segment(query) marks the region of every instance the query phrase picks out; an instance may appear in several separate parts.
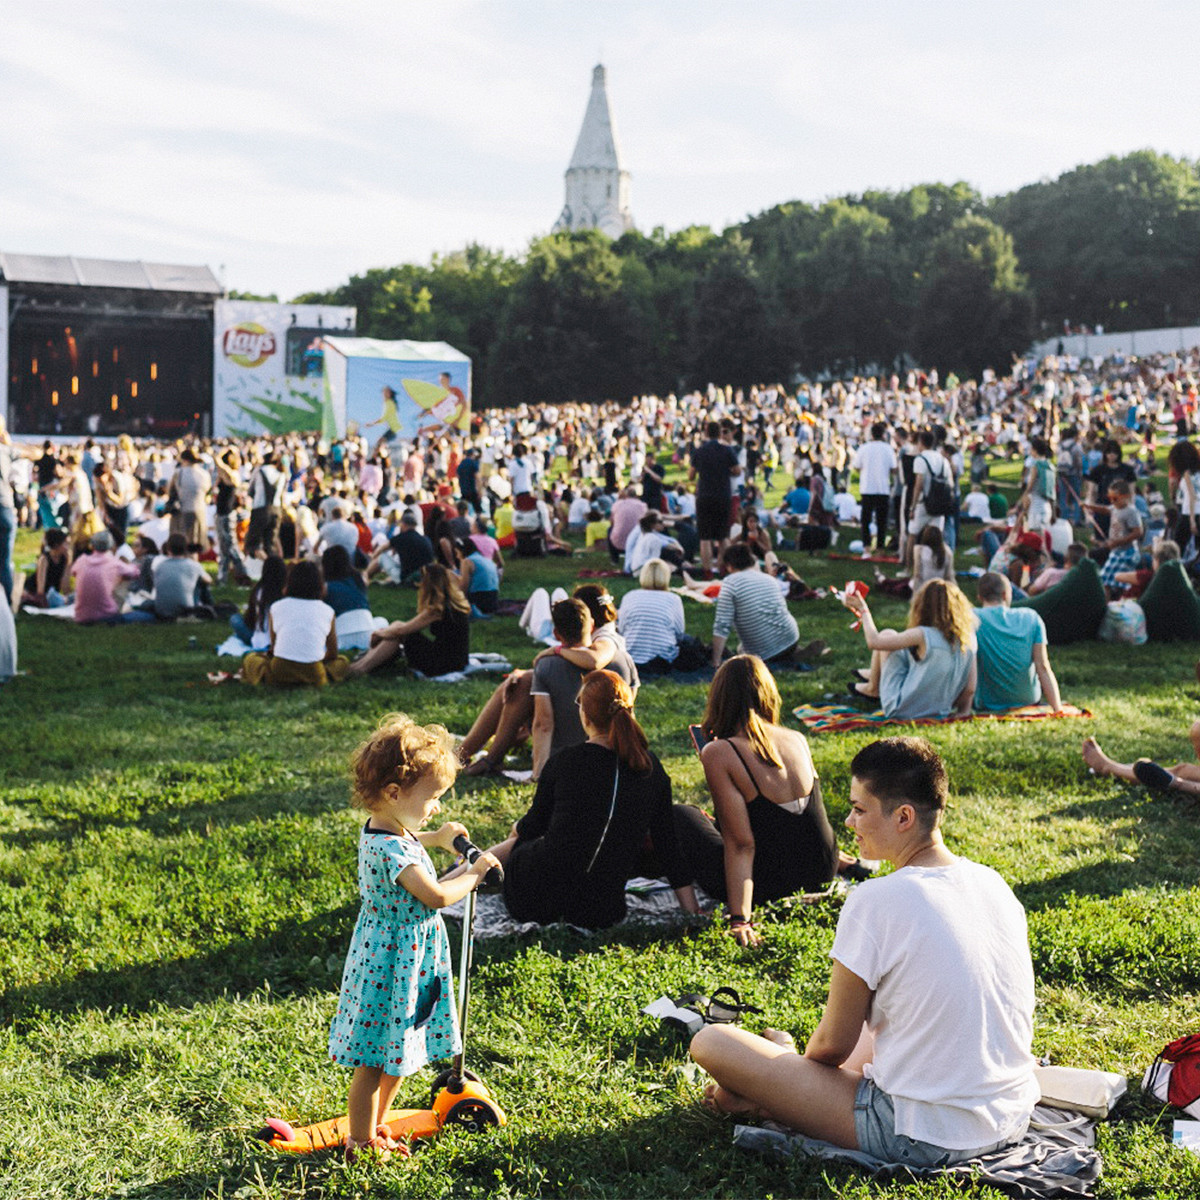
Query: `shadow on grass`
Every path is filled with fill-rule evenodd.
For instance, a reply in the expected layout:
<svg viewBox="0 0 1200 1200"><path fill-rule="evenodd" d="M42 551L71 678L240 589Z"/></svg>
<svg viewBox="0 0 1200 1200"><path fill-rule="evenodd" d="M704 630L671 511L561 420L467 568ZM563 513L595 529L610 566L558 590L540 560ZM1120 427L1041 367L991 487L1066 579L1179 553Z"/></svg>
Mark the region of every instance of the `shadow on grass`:
<svg viewBox="0 0 1200 1200"><path fill-rule="evenodd" d="M1119 825L1122 839L1136 844L1135 854L1073 868L1048 877L1015 884L1013 890L1028 912L1057 907L1069 896L1113 897L1134 889L1156 887L1194 888L1198 834L1195 819L1195 801L1187 797L1152 792L1113 781L1117 793L1091 800L1080 800L1040 815L1034 822L1043 826L1063 819L1098 822L1110 826Z"/></svg>
<svg viewBox="0 0 1200 1200"><path fill-rule="evenodd" d="M210 952L161 962L132 964L107 970L84 971L72 977L10 989L0 997L0 1021L10 1022L18 1032L36 1023L42 1013L77 1013L88 1010L136 1013L160 1006L187 1008L229 995L244 994L266 986L276 995L291 996L336 988L339 976L326 965L331 954L339 965L346 949L347 932L353 925L358 905L346 905L307 920L282 927L260 937L232 941Z"/></svg>

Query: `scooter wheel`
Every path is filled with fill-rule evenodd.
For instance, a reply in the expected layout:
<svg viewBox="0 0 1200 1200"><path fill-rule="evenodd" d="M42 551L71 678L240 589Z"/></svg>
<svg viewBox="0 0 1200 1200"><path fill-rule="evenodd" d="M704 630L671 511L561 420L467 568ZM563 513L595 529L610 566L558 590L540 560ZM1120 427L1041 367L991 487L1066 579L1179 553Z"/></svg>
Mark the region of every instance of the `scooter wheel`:
<svg viewBox="0 0 1200 1200"><path fill-rule="evenodd" d="M493 1108L484 1102L476 1099L465 1099L455 1104L446 1116L444 1124L460 1127L471 1133L478 1133L490 1126L497 1126L499 1122L497 1115Z"/></svg>
<svg viewBox="0 0 1200 1200"><path fill-rule="evenodd" d="M469 1069L464 1069L459 1076L450 1068L439 1073L431 1085L429 1107L432 1108L439 1094L446 1089L452 1080L457 1079L478 1083L482 1082L479 1076ZM461 1088L455 1090L461 1091Z"/></svg>

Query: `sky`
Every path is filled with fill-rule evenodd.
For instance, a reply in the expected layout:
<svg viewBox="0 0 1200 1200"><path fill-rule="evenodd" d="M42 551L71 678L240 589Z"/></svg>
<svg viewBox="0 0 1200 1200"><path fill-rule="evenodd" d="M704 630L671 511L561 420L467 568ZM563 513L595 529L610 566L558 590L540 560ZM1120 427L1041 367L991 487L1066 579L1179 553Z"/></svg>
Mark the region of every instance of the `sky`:
<svg viewBox="0 0 1200 1200"><path fill-rule="evenodd" d="M594 64L603 61L637 228L723 227L789 199L811 203L863 190L965 180L991 196L1111 155L1147 148L1190 158L1200 157L1200 111L1194 99L1194 48L1200 35L1200 4L1170 0L1028 3L1024 0L686 0L35 0L0 1L0 251L208 264L230 289L291 296L336 285L372 267L422 261L475 242L517 253L550 228L563 205L563 176L582 122Z"/></svg>

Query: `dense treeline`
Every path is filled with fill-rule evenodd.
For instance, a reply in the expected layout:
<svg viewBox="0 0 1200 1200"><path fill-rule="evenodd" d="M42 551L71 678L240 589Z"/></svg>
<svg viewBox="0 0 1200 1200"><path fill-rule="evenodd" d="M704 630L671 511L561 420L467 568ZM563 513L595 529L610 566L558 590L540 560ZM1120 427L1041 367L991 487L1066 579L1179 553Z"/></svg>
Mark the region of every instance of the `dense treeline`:
<svg viewBox="0 0 1200 1200"><path fill-rule="evenodd" d="M902 192L874 191L821 204L785 203L718 233L706 227L629 233L614 242L597 233L557 234L536 239L519 259L475 245L428 264L371 269L340 287L298 299L358 306L358 331L365 336L449 341L474 359L476 404L609 397L728 381L745 383L912 360L973 375L986 365L1003 367L1034 338L1080 323L1114 330L1196 322L1200 315L1200 164L1142 151L1089 165L988 201L966 183L921 185Z"/></svg>

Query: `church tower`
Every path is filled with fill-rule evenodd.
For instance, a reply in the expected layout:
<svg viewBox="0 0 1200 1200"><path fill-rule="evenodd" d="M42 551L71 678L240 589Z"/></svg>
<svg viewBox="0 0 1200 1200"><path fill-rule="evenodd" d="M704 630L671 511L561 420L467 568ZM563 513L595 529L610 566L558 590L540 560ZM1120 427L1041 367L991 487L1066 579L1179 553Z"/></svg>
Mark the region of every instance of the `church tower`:
<svg viewBox="0 0 1200 1200"><path fill-rule="evenodd" d="M565 205L552 231L557 232L596 228L614 239L633 227L630 201L631 175L621 165L619 148L606 91L606 75L604 65L597 65L593 70L592 87L582 126L569 167L565 174Z"/></svg>

